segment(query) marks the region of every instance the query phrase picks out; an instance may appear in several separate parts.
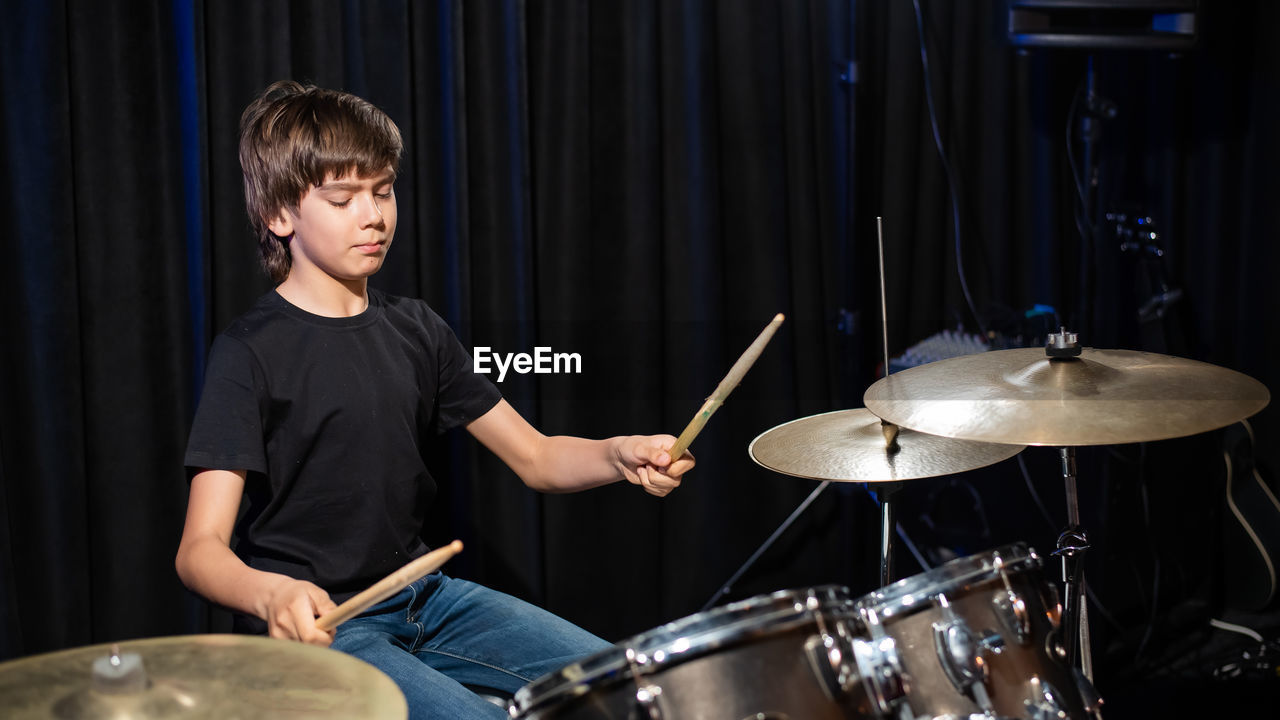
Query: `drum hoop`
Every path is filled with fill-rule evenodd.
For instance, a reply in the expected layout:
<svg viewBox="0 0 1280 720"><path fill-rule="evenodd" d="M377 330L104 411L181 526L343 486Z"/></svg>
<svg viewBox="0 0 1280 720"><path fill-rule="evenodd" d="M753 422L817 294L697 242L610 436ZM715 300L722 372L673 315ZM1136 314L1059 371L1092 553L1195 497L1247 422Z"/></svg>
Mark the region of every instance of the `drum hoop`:
<svg viewBox="0 0 1280 720"><path fill-rule="evenodd" d="M999 556L1004 571L1010 574L1017 574L1028 569L1038 570L1041 566L1041 559L1026 543L1018 542L952 560L928 571L898 581L866 595L854 602L859 610L874 610L883 620L929 607L927 600L939 594L968 586L975 581L998 577L998 571L994 561Z"/></svg>
<svg viewBox="0 0 1280 720"><path fill-rule="evenodd" d="M835 584L803 589L783 590L742 600L688 616L624 640L568 666L534 681L517 691L514 704L522 711L534 710L550 701L585 694L599 681L621 675L629 668L625 650L632 649L645 656L639 671L641 675L653 674L667 667L764 635L785 632L811 622L815 614L833 612L851 618L855 616L852 599L847 588ZM816 598L817 607L810 607L809 597Z"/></svg>

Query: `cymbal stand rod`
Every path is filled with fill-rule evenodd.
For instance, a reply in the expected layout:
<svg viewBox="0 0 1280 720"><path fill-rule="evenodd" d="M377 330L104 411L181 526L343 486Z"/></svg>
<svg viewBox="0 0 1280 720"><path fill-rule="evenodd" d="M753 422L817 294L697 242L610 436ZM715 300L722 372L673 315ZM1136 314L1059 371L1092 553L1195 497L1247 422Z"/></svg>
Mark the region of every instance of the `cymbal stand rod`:
<svg viewBox="0 0 1280 720"><path fill-rule="evenodd" d="M742 576L795 521L817 498L830 485L832 481L823 481L784 521L746 561L702 607L700 612L708 610L725 595L730 592L735 584Z"/></svg>
<svg viewBox="0 0 1280 720"><path fill-rule="evenodd" d="M900 488L902 483L898 482L881 483L879 495L881 515L880 560L880 587L886 586L891 583L894 577L893 566L894 531L896 527L894 496Z"/></svg>
<svg viewBox="0 0 1280 720"><path fill-rule="evenodd" d="M882 333L884 364L884 371L886 378L890 372L890 360L887 323L887 309L884 250L882 222L882 217L877 216L877 229L879 260L880 294L882 317Z"/></svg>
<svg viewBox="0 0 1280 720"><path fill-rule="evenodd" d="M1077 466L1075 449L1071 447L1064 447L1059 450L1066 493L1068 522L1071 527L1076 527L1080 525L1079 506L1077 486Z"/></svg>
<svg viewBox="0 0 1280 720"><path fill-rule="evenodd" d="M1076 451L1074 447L1065 447L1059 449L1066 494L1068 526L1059 537L1055 554L1061 556L1063 563L1063 581L1065 586L1062 636L1066 662L1070 666L1079 666L1086 677L1092 682L1092 667L1088 628L1087 609L1085 603L1084 553L1089 547L1086 533L1081 526L1077 485Z"/></svg>
<svg viewBox="0 0 1280 720"><path fill-rule="evenodd" d="M881 515L880 538L880 586L888 585L893 577L893 549L896 524L892 497L901 487L901 482L885 483L879 495ZM890 374L890 360L888 336L886 286L885 273L885 260L882 217L877 215L877 232L882 320L882 331L884 366L885 378ZM898 426L881 419L881 427L885 440L885 453L892 453L897 451Z"/></svg>

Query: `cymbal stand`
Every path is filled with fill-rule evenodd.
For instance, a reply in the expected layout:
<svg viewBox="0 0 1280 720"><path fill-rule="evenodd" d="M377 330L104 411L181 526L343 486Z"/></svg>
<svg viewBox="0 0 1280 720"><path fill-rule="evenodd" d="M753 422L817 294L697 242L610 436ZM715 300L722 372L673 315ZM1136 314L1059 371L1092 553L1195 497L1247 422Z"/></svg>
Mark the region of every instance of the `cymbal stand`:
<svg viewBox="0 0 1280 720"><path fill-rule="evenodd" d="M831 481L823 481L784 521L746 561L717 591L701 608L700 612L705 611L713 607L718 600L732 590L735 584L747 570L751 567L818 497L823 492L830 486Z"/></svg>
<svg viewBox="0 0 1280 720"><path fill-rule="evenodd" d="M1062 447L1059 451L1066 494L1068 525L1058 538L1055 554L1061 557L1063 562L1063 576L1065 598L1063 616L1063 644L1067 664L1073 667L1078 666L1091 683L1093 678L1086 600L1086 589L1084 573L1084 554L1089 548L1087 534L1081 525L1077 487L1077 475L1076 452L1074 447Z"/></svg>
<svg viewBox="0 0 1280 720"><path fill-rule="evenodd" d="M882 588L893 580L893 553L895 532L903 536L909 548L923 567L928 567L895 519L895 508L891 497L902 488L902 481L879 483L883 489L874 496L879 504L881 516L880 539L880 569L879 578ZM829 485L831 481L823 481L704 605L701 610L706 611L731 590L734 584ZM882 319L882 332L885 375L889 373L890 357L888 347L887 318L887 303L885 289L885 268L882 217L877 216L877 223ZM899 450L897 442L899 427L882 419L881 426L885 441L885 453L892 454Z"/></svg>
<svg viewBox="0 0 1280 720"><path fill-rule="evenodd" d="M1063 479L1065 485L1068 526L1059 536L1054 554L1063 559L1063 579L1065 596L1062 621L1064 658L1069 666L1078 667L1091 684L1093 678L1086 602L1086 588L1084 574L1084 553L1089 547L1087 535L1081 525L1077 484L1076 449L1068 446L1059 449ZM1061 327L1059 332L1047 335L1045 351L1051 362L1077 362L1083 350L1077 335Z"/></svg>
<svg viewBox="0 0 1280 720"><path fill-rule="evenodd" d="M896 527L893 497L902 487L902 482L885 482L883 492L879 494L881 517L880 550L880 587L886 586L893 580L893 534ZM877 215L877 233L882 321L882 345L885 378L890 374L890 361L887 324L887 301L882 217ZM885 453L891 455L899 450L897 439L900 430L898 426L882 419L880 423L885 442Z"/></svg>
<svg viewBox="0 0 1280 720"><path fill-rule="evenodd" d="M903 482L887 482L878 484L881 490L878 494L881 514L880 520L881 526L880 549L880 587L888 586L894 579L893 565L894 530L897 525L895 517L895 506L892 498L901 488Z"/></svg>

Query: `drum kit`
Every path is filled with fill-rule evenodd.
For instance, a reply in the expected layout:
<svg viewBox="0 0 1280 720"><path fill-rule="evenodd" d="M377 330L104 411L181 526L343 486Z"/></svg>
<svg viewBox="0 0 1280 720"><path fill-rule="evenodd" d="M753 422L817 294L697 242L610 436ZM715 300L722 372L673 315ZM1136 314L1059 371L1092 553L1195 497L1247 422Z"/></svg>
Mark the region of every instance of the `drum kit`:
<svg viewBox="0 0 1280 720"><path fill-rule="evenodd" d="M1228 425L1260 411L1270 399L1266 386L1238 372L1200 362L1141 352L1081 348L1071 332L1051 334L1045 347L993 351L943 360L894 373L874 383L863 396L866 407L804 417L772 428L751 442L749 453L757 463L778 473L823 481L870 483L892 491L904 482L973 470L1013 457L1029 445L1059 447L1068 502L1068 523L1053 554L1064 560L1066 604L1045 574L1045 559L1021 542L955 560L892 583L893 527L892 492L881 492L881 589L856 599L838 585L783 591L707 610L622 642L519 690L512 705L512 717L533 720L584 720L598 718L856 718L906 720L921 718L1080 718L1100 716L1101 701L1092 684L1081 558L1089 543L1080 523L1073 450L1078 446L1143 442L1191 435Z"/></svg>
<svg viewBox="0 0 1280 720"><path fill-rule="evenodd" d="M881 301L885 376L867 388L863 408L834 411L790 421L762 433L748 447L753 461L775 472L823 482L748 562L748 566L831 481L875 484L880 502L880 589L856 599L841 585L782 591L703 611L622 642L527 685L517 692L509 708L513 720L610 720L696 718L735 720L888 720L1010 718L1030 720L1100 717L1102 700L1093 688L1082 559L1089 540L1080 520L1075 455L1078 446L1135 443L1188 436L1223 427L1259 412L1269 401L1269 390L1253 378L1219 366L1150 353L1086 348L1065 327L1047 337L1045 347L988 351L936 361L890 374L882 233L880 237ZM894 579L894 495L905 482L977 469L1015 456L1028 445L1058 447L1067 499L1067 522L1053 554L1062 559L1066 602L1045 575L1045 559L1020 542L954 560L905 579ZM709 415L759 352L768 328L733 369L703 410ZM711 600L727 591L746 565Z"/></svg>

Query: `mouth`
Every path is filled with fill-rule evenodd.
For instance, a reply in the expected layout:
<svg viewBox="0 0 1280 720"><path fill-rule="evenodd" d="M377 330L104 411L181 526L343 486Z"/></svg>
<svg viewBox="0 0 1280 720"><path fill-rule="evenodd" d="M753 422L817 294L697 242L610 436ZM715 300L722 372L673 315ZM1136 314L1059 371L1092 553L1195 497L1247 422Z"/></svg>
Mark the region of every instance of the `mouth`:
<svg viewBox="0 0 1280 720"><path fill-rule="evenodd" d="M385 241L369 243L354 246L355 250L363 254L376 254L382 252L385 248L387 244Z"/></svg>

